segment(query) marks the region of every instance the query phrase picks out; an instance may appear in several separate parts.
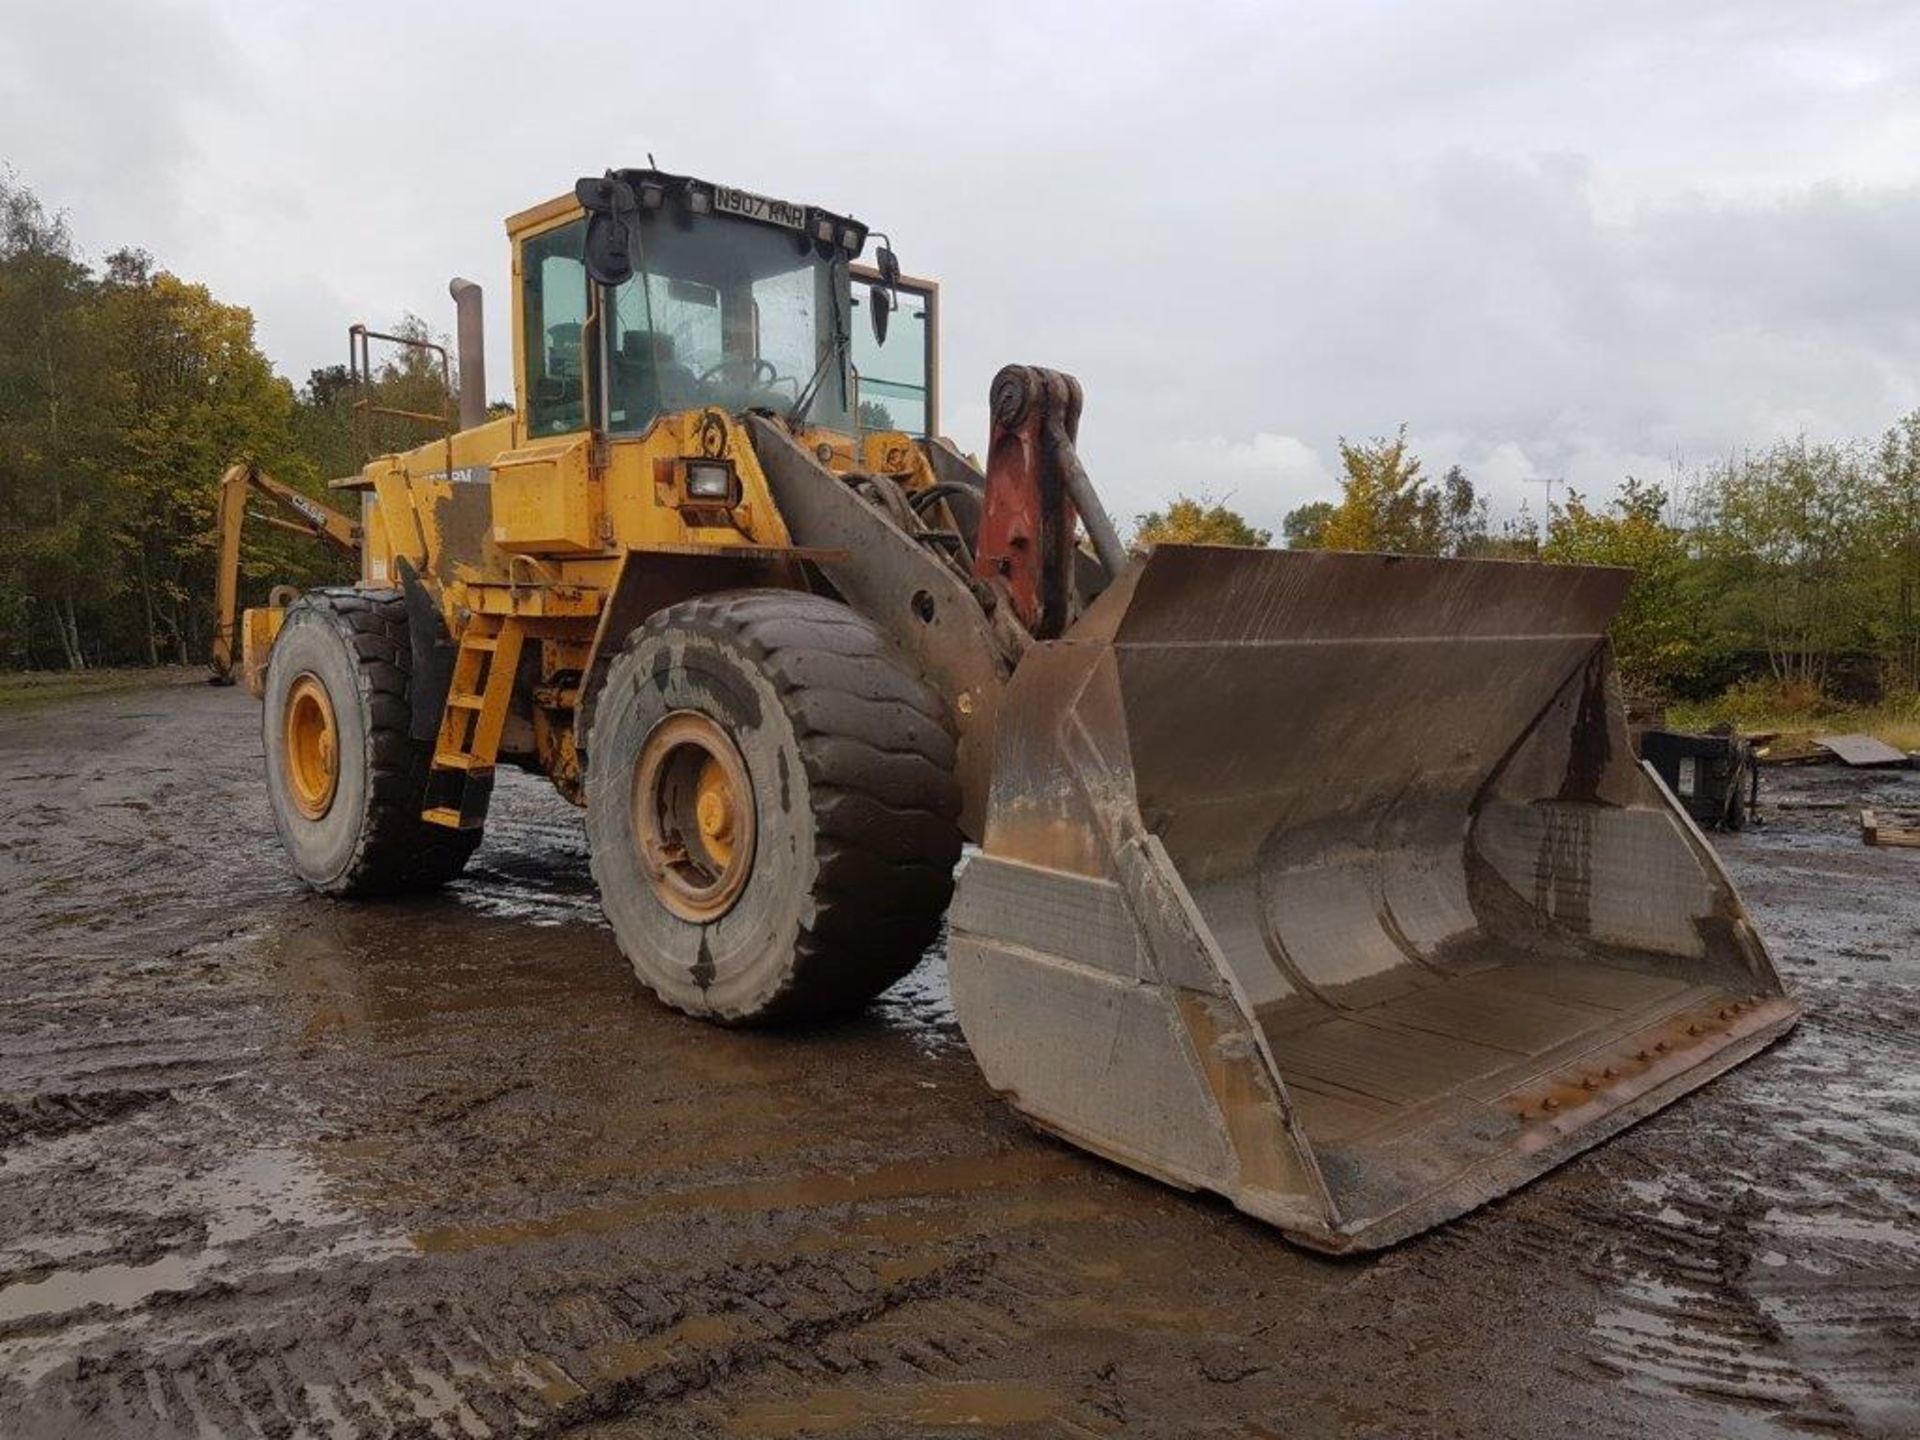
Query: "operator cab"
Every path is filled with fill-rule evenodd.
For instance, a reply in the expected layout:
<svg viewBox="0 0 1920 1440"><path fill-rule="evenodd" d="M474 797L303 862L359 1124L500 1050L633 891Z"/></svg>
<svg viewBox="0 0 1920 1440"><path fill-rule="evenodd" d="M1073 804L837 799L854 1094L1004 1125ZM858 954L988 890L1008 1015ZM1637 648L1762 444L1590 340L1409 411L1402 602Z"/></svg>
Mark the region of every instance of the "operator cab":
<svg viewBox="0 0 1920 1440"><path fill-rule="evenodd" d="M866 226L831 212L649 169L616 171L578 183L574 195L514 218L508 225L518 241L520 395L527 434L536 439L592 428L613 436L640 434L663 414L713 407L735 415L752 409L782 415L794 424L851 435L861 428L854 370L852 263L866 246ZM930 297L914 286L908 299L921 333L898 336L892 350L912 351L892 365L916 371L922 390L928 385ZM864 304L869 313L900 309L897 267L884 249L880 272Z"/></svg>

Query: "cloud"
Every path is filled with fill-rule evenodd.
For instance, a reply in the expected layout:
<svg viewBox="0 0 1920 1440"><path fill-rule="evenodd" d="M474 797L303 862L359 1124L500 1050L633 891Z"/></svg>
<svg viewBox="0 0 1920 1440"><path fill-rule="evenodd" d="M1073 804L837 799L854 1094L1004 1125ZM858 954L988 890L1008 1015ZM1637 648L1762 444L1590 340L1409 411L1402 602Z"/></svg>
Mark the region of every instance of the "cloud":
<svg viewBox="0 0 1920 1440"><path fill-rule="evenodd" d="M1165 447L1163 463L1157 473L1157 483L1143 492L1137 504L1141 511L1158 505L1168 494L1181 493L1231 505L1254 523L1277 532L1286 512L1333 489L1333 478L1323 457L1298 437L1262 431L1241 442L1221 435L1176 439Z"/></svg>
<svg viewBox="0 0 1920 1440"><path fill-rule="evenodd" d="M1159 430L1182 423L1180 405L1200 409L1209 434L1224 419L1253 432L1294 436L1317 455L1332 456L1337 438L1384 435L1404 421L1433 472L1460 462L1504 512L1544 495L1527 481L1553 476L1605 494L1629 472L1647 478L1801 430L1832 436L1872 434L1920 402L1920 313L1905 297L1920 293L1920 186L1819 187L1762 201L1689 196L1610 214L1596 200L1590 163L1566 155L1504 159L1451 151L1408 166L1393 186L1348 181L1322 195L1316 224L1278 257L1260 255L1251 238L1223 235L1218 288L1232 295L1233 313L1212 314L1205 303L1166 314L1152 329L1104 337L1081 376L1091 397L1149 391L1150 400L1098 411L1120 434L1087 439L1103 462L1094 472L1131 486L1152 484Z"/></svg>
<svg viewBox="0 0 1920 1440"><path fill-rule="evenodd" d="M338 360L348 321L391 322L407 309L448 326L447 277L466 273L487 286L490 372L498 394L511 374L507 253L500 218L611 164L661 164L852 211L890 233L909 269L942 279L948 429L964 448L983 449L989 378L1008 360L1049 364L1077 373L1088 394L1080 447L1117 516L1136 514L1181 488L1212 487L1265 525L1332 481L1336 442L1408 427L1433 473L1460 462L1504 510L1542 499L1548 475L1593 490L1804 430L1819 437L1876 433L1920 393L1920 7L1859 0L1572 1L1554 6L1301 3L1281 15L1251 0L1182 15L1115 0L1096 25L1066 0L989 0L928 15L861 4L789 10L716 1L693 12L471 0L454 27L432 12L361 0L316 9L197 0L102 0L101 5L16 7L0 57L0 152L95 252L139 242L170 267L255 310L262 344L290 377ZM434 79L494 74L506 53L534 84L510 105L482 86ZM813 64L821 35L835 36L835 64ZM579 68L581 35L607 62Z"/></svg>
<svg viewBox="0 0 1920 1440"><path fill-rule="evenodd" d="M193 251L194 225L187 194L205 122L219 114L228 97L245 102L251 85L221 25L207 7L136 0L101 0L85 5L36 5L8 15L0 58L0 161L11 161L51 209L71 209L76 240L94 257L131 244L167 254Z"/></svg>

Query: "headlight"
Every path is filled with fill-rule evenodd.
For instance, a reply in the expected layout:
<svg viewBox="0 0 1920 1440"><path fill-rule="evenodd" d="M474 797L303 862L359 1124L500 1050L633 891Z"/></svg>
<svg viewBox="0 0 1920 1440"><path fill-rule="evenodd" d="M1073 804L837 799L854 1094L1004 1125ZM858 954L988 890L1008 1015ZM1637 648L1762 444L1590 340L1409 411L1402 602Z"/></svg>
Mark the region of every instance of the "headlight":
<svg viewBox="0 0 1920 1440"><path fill-rule="evenodd" d="M734 491L734 480L731 465L724 461L701 460L688 462L686 468L685 489L688 499L731 503Z"/></svg>

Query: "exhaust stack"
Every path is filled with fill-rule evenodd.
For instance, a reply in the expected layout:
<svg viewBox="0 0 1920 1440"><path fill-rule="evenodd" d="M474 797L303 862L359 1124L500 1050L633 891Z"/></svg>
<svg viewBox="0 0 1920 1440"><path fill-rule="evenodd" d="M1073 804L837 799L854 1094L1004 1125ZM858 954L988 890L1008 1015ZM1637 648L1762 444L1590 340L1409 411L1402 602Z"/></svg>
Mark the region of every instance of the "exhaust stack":
<svg viewBox="0 0 1920 1440"><path fill-rule="evenodd" d="M449 284L450 294L457 306L457 353L459 377L459 424L464 431L485 423L487 408L484 354L483 293L480 284L456 276Z"/></svg>

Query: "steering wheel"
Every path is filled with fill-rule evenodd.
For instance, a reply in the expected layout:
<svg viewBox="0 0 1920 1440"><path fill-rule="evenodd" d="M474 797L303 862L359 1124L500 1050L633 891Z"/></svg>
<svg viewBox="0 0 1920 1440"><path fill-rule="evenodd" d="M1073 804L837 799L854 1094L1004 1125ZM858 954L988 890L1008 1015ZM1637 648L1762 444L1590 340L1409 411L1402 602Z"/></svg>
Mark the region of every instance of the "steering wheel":
<svg viewBox="0 0 1920 1440"><path fill-rule="evenodd" d="M702 371L698 377L698 383L704 385L730 372L743 374L746 385L756 388L768 388L780 377L777 368L763 357L729 355ZM761 380L762 372L766 378Z"/></svg>

